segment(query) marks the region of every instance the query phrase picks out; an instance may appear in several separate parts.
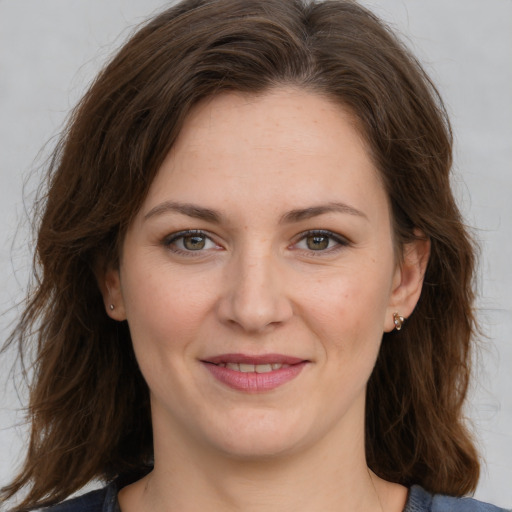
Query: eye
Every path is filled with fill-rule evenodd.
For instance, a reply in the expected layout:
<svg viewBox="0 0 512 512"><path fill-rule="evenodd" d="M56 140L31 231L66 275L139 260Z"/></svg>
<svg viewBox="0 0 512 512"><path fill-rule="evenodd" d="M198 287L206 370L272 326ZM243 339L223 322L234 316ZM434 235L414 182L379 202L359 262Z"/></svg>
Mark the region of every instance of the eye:
<svg viewBox="0 0 512 512"><path fill-rule="evenodd" d="M196 230L181 231L183 232L174 233L166 237L164 241L164 245L174 252L183 253L197 252L214 249L219 249L220 247L204 232Z"/></svg>
<svg viewBox="0 0 512 512"><path fill-rule="evenodd" d="M298 242L294 244L294 247L301 250L319 252L327 251L335 249L339 247L349 245L349 242L343 237L330 231L322 230L316 230L312 231L309 231L300 235Z"/></svg>

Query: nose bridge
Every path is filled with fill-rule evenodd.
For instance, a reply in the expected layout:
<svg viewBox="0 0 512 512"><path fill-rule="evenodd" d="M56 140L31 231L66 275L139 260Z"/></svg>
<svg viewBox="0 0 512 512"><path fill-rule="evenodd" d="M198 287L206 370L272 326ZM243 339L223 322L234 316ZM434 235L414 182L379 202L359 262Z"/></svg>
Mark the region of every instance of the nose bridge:
<svg viewBox="0 0 512 512"><path fill-rule="evenodd" d="M292 308L286 293L286 285L280 274L278 258L269 247L264 245L257 247L249 246L235 256L228 270L229 274L227 292L223 300L224 319L237 324L247 331L260 331L271 325L275 325L285 321L292 315Z"/></svg>

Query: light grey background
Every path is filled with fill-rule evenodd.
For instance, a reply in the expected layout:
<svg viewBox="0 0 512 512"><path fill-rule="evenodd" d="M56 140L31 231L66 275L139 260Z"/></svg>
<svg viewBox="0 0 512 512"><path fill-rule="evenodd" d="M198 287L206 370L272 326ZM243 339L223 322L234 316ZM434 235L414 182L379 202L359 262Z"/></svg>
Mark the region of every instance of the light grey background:
<svg viewBox="0 0 512 512"><path fill-rule="evenodd" d="M482 247L479 293L480 321L488 339L483 343L477 377L468 412L474 423L485 464L476 497L504 506L512 507L512 140L512 0L366 0L366 4L400 30L433 77L446 101L453 122L456 141L454 185L464 213ZM100 66L130 33L134 25L170 2L156 0L0 0L0 246L0 310L5 311L20 297L30 269L30 239L26 225L19 226L24 217L22 183L32 171L41 167L54 141L43 147L59 130L70 108L75 104ZM26 428L21 426L20 399L11 383L10 361L4 357L0 362L0 485L5 484L19 465L26 440ZM9 311L0 318L0 341L4 340L15 311ZM25 202L29 207L38 173L26 185ZM26 398L21 388L22 403Z"/></svg>

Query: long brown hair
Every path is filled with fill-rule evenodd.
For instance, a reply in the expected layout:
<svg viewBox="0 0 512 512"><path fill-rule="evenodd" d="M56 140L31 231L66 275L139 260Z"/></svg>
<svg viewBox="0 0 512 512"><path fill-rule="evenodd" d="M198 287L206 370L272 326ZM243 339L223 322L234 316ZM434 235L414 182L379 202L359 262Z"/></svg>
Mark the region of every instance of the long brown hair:
<svg viewBox="0 0 512 512"><path fill-rule="evenodd" d="M21 352L36 349L29 407L31 434L26 461L19 475L2 492L6 499L28 486L28 493L16 512L57 502L96 478L107 480L151 465L153 450L148 390L136 363L127 324L112 321L105 312L96 277L106 265L116 265L121 240L191 108L201 99L227 89L257 94L279 85L292 85L323 95L345 106L354 114L389 195L398 245L412 239L416 228L431 240L431 254L420 301L402 331L385 334L377 364L367 387L366 448L368 464L380 477L406 485L419 484L431 491L459 495L475 490L479 471L478 457L464 422L462 406L468 386L471 341L474 333L473 294L474 251L450 190L452 146L450 126L441 99L422 67L385 25L371 13L352 1L254 0L185 0L149 21L123 47L95 81L73 113L50 164L47 187L37 209L38 235L35 260L36 280L24 312L8 343L19 341Z"/></svg>

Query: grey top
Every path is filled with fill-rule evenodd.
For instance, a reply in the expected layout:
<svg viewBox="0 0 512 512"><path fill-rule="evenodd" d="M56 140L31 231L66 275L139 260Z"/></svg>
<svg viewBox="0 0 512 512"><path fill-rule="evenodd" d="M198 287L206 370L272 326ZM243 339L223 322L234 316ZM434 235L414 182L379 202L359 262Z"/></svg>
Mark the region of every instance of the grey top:
<svg viewBox="0 0 512 512"><path fill-rule="evenodd" d="M410 488L406 505L403 512L507 512L506 510L471 498L457 498L438 494L432 495L419 486L415 485ZM49 508L43 509L47 512L120 512L119 504L117 499L118 489L116 481L103 488L90 492L79 497L71 499Z"/></svg>

